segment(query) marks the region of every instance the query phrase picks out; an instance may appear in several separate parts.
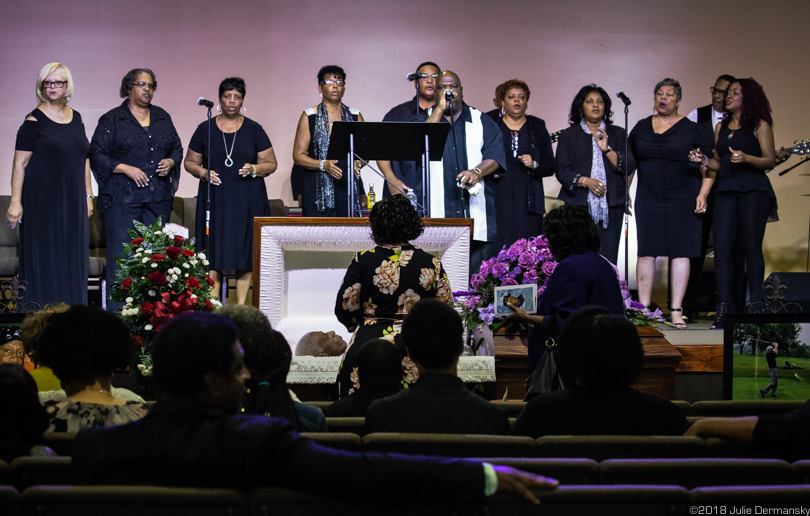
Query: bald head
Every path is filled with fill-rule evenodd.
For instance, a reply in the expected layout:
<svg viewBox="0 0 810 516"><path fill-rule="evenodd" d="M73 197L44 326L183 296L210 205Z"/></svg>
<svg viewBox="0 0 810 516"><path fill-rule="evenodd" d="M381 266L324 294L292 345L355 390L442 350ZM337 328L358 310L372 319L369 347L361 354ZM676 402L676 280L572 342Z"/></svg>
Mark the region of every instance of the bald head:
<svg viewBox="0 0 810 516"><path fill-rule="evenodd" d="M437 94L442 97L438 100L438 105L440 109L445 110L445 115L449 115L446 111L445 96L447 91L452 91L453 95L452 108L454 115L461 111L463 104L463 90L460 79L453 71L445 70L439 74L437 81Z"/></svg>

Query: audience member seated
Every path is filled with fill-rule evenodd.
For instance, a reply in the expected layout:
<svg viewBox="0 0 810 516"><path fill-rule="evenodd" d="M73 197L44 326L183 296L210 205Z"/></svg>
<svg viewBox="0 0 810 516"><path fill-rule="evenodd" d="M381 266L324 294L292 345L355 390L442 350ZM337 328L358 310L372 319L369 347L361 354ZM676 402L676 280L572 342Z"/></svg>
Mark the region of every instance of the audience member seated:
<svg viewBox="0 0 810 516"><path fill-rule="evenodd" d="M358 375L361 386L357 391L323 409L324 414L328 417L364 417L372 401L394 395L402 390L402 379L401 354L399 350L388 341L381 339L372 339L364 344L357 356Z"/></svg>
<svg viewBox="0 0 810 516"><path fill-rule="evenodd" d="M50 320L52 314L65 312L71 307L63 302L58 305L52 305L48 304L40 310L27 313L20 327L20 335L26 351L35 367L30 373L37 384L40 402L44 403L48 401L63 399L67 396L53 370L40 364L38 357L39 341L42 333ZM113 387L109 390L114 397L130 401L144 402L144 398L127 389Z"/></svg>
<svg viewBox="0 0 810 516"><path fill-rule="evenodd" d="M365 424L366 433L383 432L449 433L468 434L512 434L505 410L490 403L469 390L457 375L457 364L463 348L463 326L459 315L453 308L442 302L434 299L423 299L414 305L403 323L402 338L410 356L419 369L419 379L410 387L393 396L373 402L367 412Z"/></svg>
<svg viewBox="0 0 810 516"><path fill-rule="evenodd" d="M20 364L0 364L0 425L0 460L10 463L13 459L22 456L55 455L52 451L42 444L42 433L48 428L48 417L44 409L39 402L35 383L29 374Z"/></svg>
<svg viewBox="0 0 810 516"><path fill-rule="evenodd" d="M4 325L0 327L0 364L4 363L15 364L23 366L25 361L25 352L23 344L20 338L20 327L12 325Z"/></svg>
<svg viewBox="0 0 810 516"><path fill-rule="evenodd" d="M114 369L126 368L134 351L135 345L124 323L116 316L95 306L75 305L65 312L52 314L39 342L38 359L41 364L52 369L66 392L67 398L49 401L44 404L50 420L49 432L75 432L88 427L117 425L137 420L143 417L149 409L145 403L115 397L111 391L111 380Z"/></svg>
<svg viewBox="0 0 810 516"><path fill-rule="evenodd" d="M293 400L286 384L292 357L292 350L283 335L273 330L269 321L259 309L248 305L225 305L217 313L232 320L238 329L240 342L244 351L245 363L251 377L246 381L247 389L243 403L242 412L246 413L284 418L290 421L299 432L327 432L328 428L324 414L319 408L307 405Z"/></svg>
<svg viewBox="0 0 810 516"><path fill-rule="evenodd" d="M47 304L40 310L28 312L20 326L20 335L26 352L36 368L30 373L37 385L38 391L54 391L61 390L60 382L51 369L40 364L38 358L39 340L52 314L64 312L69 309L69 305L62 303L56 305Z"/></svg>
<svg viewBox="0 0 810 516"><path fill-rule="evenodd" d="M340 356L346 351L347 345L344 339L333 331L328 332L316 331L305 333L298 342L295 351L295 356Z"/></svg>
<svg viewBox="0 0 810 516"><path fill-rule="evenodd" d="M76 484L109 484L220 487L246 490L268 486L281 486L357 502L397 504L447 500L451 495L477 500L496 491L513 491L537 503L528 488L554 489L557 481L506 468L489 466L473 461L362 454L330 449L300 436L288 421L252 415L237 415L248 374L234 324L218 314L196 312L178 315L162 326L153 347L153 378L158 394L158 401L146 417L137 423L111 428L84 429L77 437L72 460Z"/></svg>
<svg viewBox="0 0 810 516"><path fill-rule="evenodd" d="M598 306L587 306L574 313L562 326L558 340L558 351L562 366L567 368L576 380L576 387L539 395L528 403L514 425L514 435L525 435L537 438L546 435L681 435L687 426L686 418L674 404L661 398L635 390L629 386L637 381L642 367L644 354L638 333L633 324L622 316L613 315L605 308Z"/></svg>
<svg viewBox="0 0 810 516"><path fill-rule="evenodd" d="M796 409L788 413L734 418L706 418L695 421L684 435L706 438L716 437L752 446L762 450L778 452L788 451L797 458L810 459L810 445L807 438L810 434L810 399Z"/></svg>

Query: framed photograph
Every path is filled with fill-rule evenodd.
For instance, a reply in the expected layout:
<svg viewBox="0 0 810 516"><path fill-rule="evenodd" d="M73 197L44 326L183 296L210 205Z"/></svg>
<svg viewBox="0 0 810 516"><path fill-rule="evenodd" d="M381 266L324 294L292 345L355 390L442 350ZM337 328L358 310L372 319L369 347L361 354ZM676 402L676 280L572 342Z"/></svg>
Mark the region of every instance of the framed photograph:
<svg viewBox="0 0 810 516"><path fill-rule="evenodd" d="M506 301L530 314L535 314L537 310L537 284L522 284L524 285L502 286L494 287L495 303L495 316L505 316L511 314L512 310L506 306Z"/></svg>

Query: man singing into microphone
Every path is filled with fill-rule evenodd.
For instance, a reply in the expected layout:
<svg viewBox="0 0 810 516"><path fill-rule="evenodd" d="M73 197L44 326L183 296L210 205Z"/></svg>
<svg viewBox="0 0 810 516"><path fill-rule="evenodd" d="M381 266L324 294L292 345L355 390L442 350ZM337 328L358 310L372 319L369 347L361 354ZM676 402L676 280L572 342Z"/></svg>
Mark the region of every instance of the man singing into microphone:
<svg viewBox="0 0 810 516"><path fill-rule="evenodd" d="M482 261L498 253L495 243L496 233L494 182L485 178L499 170L499 175L506 171L506 161L501 130L491 119L480 111L463 103L463 90L459 77L451 71L442 71L437 79L437 107L415 117L413 121L436 123L453 123L446 142L442 161L430 163L430 218L474 218L474 229L470 260L470 273L477 273Z"/></svg>
<svg viewBox="0 0 810 516"><path fill-rule="evenodd" d="M434 107L436 103L435 93L436 87L436 81L441 70L437 64L427 61L418 66L415 73L408 74L407 80L413 83L417 93L412 99L393 108L382 118L384 122L390 121L394 122L411 121L414 117L430 108ZM422 199L422 192L421 177L417 170L417 164L413 161L391 161L377 160L378 166L387 179L403 191L409 188L413 189L417 199ZM383 191L383 199L400 192L387 183L387 187Z"/></svg>

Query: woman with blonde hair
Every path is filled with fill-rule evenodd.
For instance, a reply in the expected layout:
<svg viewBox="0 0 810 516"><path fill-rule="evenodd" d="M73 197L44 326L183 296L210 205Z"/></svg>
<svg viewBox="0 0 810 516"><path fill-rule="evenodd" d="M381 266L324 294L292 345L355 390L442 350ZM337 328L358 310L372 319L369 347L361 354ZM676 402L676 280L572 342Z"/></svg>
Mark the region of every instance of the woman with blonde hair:
<svg viewBox="0 0 810 516"><path fill-rule="evenodd" d="M89 272L89 241L88 218L94 208L88 157L89 145L81 115L67 105L74 92L73 79L67 67L60 63L49 63L40 70L35 87L37 107L27 115L17 134L13 164L11 184L12 193L6 220L10 228L20 227L19 262L18 277L28 282L25 301L42 305L49 303L87 304L87 280Z"/></svg>

